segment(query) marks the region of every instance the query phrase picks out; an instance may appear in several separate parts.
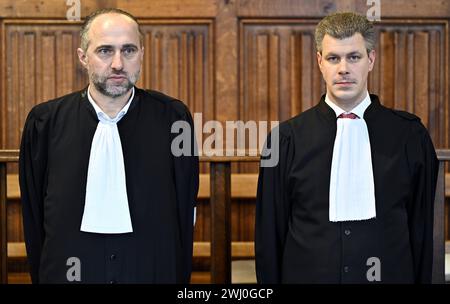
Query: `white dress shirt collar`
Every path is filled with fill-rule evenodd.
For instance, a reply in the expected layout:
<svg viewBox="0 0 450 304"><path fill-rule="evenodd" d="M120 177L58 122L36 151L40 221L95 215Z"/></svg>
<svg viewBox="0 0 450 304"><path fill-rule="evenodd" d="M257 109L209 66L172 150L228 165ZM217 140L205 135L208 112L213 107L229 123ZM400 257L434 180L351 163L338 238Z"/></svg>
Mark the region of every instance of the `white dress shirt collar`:
<svg viewBox="0 0 450 304"><path fill-rule="evenodd" d="M350 111L347 112L334 103L329 99L328 95L325 96L325 102L333 109L336 114L336 117L344 113L352 113L356 114L359 118L363 119L365 110L370 106L371 102L369 93L367 92L365 98L354 108Z"/></svg>
<svg viewBox="0 0 450 304"><path fill-rule="evenodd" d="M89 102L91 103L94 108L97 115L98 119L103 121L104 122L117 123L127 112L129 108L134 97L135 91L134 87L132 88L132 92L130 98L127 103L114 118L110 118L97 104L92 97L89 91L90 87L89 85L87 92Z"/></svg>

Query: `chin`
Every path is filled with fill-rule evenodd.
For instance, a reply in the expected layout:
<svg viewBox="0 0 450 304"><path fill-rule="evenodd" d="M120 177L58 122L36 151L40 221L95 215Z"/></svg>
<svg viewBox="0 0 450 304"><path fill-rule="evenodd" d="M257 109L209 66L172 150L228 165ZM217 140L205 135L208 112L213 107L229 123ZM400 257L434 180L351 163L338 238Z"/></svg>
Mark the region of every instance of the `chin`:
<svg viewBox="0 0 450 304"><path fill-rule="evenodd" d="M333 96L334 95L336 99L343 100L352 100L356 98L359 95L352 91L340 91L338 92L333 92Z"/></svg>

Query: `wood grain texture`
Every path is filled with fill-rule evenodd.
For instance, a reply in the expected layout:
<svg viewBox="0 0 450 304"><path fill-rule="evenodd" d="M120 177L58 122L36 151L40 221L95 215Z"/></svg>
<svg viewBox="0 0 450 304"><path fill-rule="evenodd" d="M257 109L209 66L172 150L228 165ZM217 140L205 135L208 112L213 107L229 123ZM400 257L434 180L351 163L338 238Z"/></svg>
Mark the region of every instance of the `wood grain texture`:
<svg viewBox="0 0 450 304"><path fill-rule="evenodd" d="M272 17L292 17L296 18L301 17L323 17L330 13L337 11L354 11L366 15L368 11L373 5L367 4L367 1L353 0L318 0L314 1L308 0L242 0L238 1L238 15L242 17L259 17L263 16ZM443 0L434 0L430 1L416 0L397 0L393 1L380 1L381 5L381 18L402 17L406 16L415 17L420 17L427 16L435 18L447 18L450 14L450 2Z"/></svg>
<svg viewBox="0 0 450 304"><path fill-rule="evenodd" d="M407 20L388 21L377 24L376 29L379 43L376 50L377 56L374 69L369 75L368 85L369 91L379 95L383 104L390 107L411 112L420 117L423 123L428 129L436 148L446 148L449 142L448 121L448 87L443 84L447 81L448 69L448 60L446 56L448 48L445 36L448 30L448 20L439 21L430 19L421 21Z"/></svg>
<svg viewBox="0 0 450 304"><path fill-rule="evenodd" d="M155 0L147 1L125 0L80 0L80 12L82 18L98 9L114 7L120 8L129 12L137 17L150 17L148 16L163 17L185 16L196 17L212 17L216 15L217 5L218 0ZM56 18L65 19L69 8L74 4L67 5L65 0L18 0L2 0L0 4L0 16L8 18L18 17L21 18Z"/></svg>
<svg viewBox="0 0 450 304"><path fill-rule="evenodd" d="M241 39L242 50L240 59L241 75L240 116L247 120L285 120L314 106L325 91L316 60L314 41L314 29L315 23L308 20L291 20L243 19L240 24L242 34ZM420 117L423 123L429 130L434 143L437 148L447 147L450 133L446 127L448 123L447 96L446 76L448 72L448 59L445 55L448 49L444 37L447 33L448 21L424 20L420 22L409 20L399 20L377 23L376 30L378 40L374 70L369 74L368 85L369 92L379 95L382 103L389 107L409 111ZM290 83L289 90L283 89L282 84Z"/></svg>
<svg viewBox="0 0 450 304"><path fill-rule="evenodd" d="M5 56L6 78L5 82L6 96L1 113L2 129L5 133L3 147L18 149L21 134L27 113L36 104L81 89L87 85L88 81L85 71L78 62L75 50L79 44L79 26L66 22L48 22L44 23L28 20L22 24L15 22L5 23L5 47L7 51ZM138 84L142 87L155 89L182 100L189 106L192 112L202 113L204 120L212 120L214 113L213 90L213 66L212 23L207 20L173 20L171 21L142 21L142 27L145 37L145 59L143 65L142 76Z"/></svg>
<svg viewBox="0 0 450 304"><path fill-rule="evenodd" d="M211 279L213 284L227 284L231 283L231 196L230 186L231 182L231 168L230 163L213 163L211 166Z"/></svg>
<svg viewBox="0 0 450 304"><path fill-rule="evenodd" d="M8 248L7 227L7 199L6 195L7 191L6 186L7 188L6 178L7 174L6 169L6 163L0 162L0 283L4 284L8 282L7 269L7 260L8 262L7 253Z"/></svg>
<svg viewBox="0 0 450 304"><path fill-rule="evenodd" d="M21 134L26 117L31 108L38 103L61 96L82 88L75 79L84 78L83 86L87 86L87 77L78 62L75 51L79 43L79 25L64 23L35 23L31 21L27 21L22 24L15 22L5 23L5 47L6 53L5 60L2 64L6 69L5 89L6 99L3 103L1 115L4 128L8 130L3 147L15 149L19 147Z"/></svg>

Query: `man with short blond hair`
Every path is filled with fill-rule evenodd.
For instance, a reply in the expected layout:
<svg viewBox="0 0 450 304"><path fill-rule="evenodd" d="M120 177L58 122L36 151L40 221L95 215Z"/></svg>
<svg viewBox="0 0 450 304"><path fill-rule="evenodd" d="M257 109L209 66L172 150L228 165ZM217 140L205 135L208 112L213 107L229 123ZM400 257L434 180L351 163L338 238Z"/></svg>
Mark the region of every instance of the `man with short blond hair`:
<svg viewBox="0 0 450 304"><path fill-rule="evenodd" d="M367 93L367 78L375 63L375 33L372 25L365 17L352 13L335 13L324 18L318 25L315 33L318 63L326 84L326 93L315 107L279 125L279 141L268 145L279 144L279 164L275 167L261 167L258 183L255 244L257 278L260 283L431 283L433 236L433 209L438 163L432 142L426 129L416 115L383 107L377 96Z"/></svg>

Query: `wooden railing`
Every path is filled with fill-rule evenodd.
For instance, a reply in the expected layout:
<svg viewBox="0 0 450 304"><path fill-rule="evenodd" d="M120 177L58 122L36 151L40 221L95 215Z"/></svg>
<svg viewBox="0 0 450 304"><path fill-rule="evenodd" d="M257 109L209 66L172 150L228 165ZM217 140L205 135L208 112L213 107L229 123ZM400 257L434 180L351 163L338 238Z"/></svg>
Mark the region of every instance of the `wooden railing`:
<svg viewBox="0 0 450 304"><path fill-rule="evenodd" d="M236 162L259 162L259 157L201 157L200 161L210 163L210 175L202 174L200 178L201 182L199 197L204 198L210 198L211 212L211 242L195 242L194 247L194 252L201 256L211 256L211 283L231 283L231 256L248 255L248 251L253 249L253 245L250 241L240 244L231 242L231 197L256 198L256 174L231 174L231 163ZM445 279L444 272L445 250L444 215L445 196L450 197L450 175L445 175L445 162L450 160L450 150L436 150L440 161L438 181L436 193L434 216L434 250L433 283L443 283ZM7 186L6 163L18 161L18 150L0 150L0 268L0 283L7 283L7 262L8 254L7 231ZM23 243L15 243L10 250L10 256L16 254L23 255L24 251ZM13 196L18 198L20 195L17 187ZM242 183L248 183L250 187L240 188ZM241 252L243 247L245 252ZM249 188L253 190L248 192Z"/></svg>
<svg viewBox="0 0 450 304"><path fill-rule="evenodd" d="M8 279L7 266L7 257L8 252L7 239L7 167L7 163L13 162L17 162L19 158L19 154L17 150L0 150L0 283L7 283Z"/></svg>
<svg viewBox="0 0 450 304"><path fill-rule="evenodd" d="M231 283L231 162L259 162L259 157L201 157L200 161L210 163L210 195L211 217L211 283L216 284L227 284Z"/></svg>

